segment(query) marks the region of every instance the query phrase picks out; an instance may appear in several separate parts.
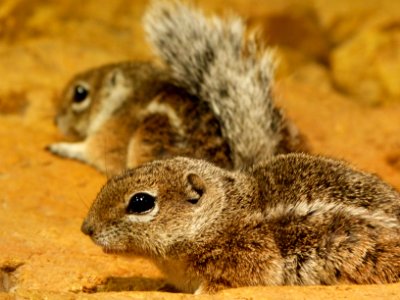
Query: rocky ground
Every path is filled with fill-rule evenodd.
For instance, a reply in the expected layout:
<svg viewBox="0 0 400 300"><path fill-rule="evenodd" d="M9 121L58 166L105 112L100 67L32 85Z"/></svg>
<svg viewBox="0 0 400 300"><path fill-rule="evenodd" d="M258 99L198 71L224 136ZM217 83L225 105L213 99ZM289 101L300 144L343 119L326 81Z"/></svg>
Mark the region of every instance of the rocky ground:
<svg viewBox="0 0 400 300"><path fill-rule="evenodd" d="M149 59L153 57L145 41L140 22L147 1L114 0L62 1L34 0L1 0L0 6L0 298L39 299L184 299L194 297L189 295L153 292L163 285L163 277L152 264L142 259L129 259L105 254L80 233L79 228L88 207L106 178L95 170L80 163L55 157L44 150L47 144L64 139L53 125L53 102L68 79L78 71L108 62L130 59ZM232 10L245 17L250 25L261 29L267 42L277 47L281 63L278 72L276 95L279 103L307 136L314 152L346 159L358 167L378 174L396 187L400 187L400 2L388 0L325 0L211 1L198 0L199 6L208 12L221 13ZM290 287L248 288L223 291L216 298L232 298L315 299L333 297L337 299L381 298L400 299L400 284L380 286Z"/></svg>

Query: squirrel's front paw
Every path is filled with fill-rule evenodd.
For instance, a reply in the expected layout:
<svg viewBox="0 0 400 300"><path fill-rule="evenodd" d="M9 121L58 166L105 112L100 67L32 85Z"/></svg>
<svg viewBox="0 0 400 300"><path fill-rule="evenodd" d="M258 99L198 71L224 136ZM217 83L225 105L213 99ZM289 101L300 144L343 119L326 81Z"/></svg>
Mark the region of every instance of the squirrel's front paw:
<svg viewBox="0 0 400 300"><path fill-rule="evenodd" d="M47 146L46 147L46 151L47 150L54 154L64 157L76 159L80 160L84 160L85 158L85 144L83 143L54 143L56 144L51 144Z"/></svg>

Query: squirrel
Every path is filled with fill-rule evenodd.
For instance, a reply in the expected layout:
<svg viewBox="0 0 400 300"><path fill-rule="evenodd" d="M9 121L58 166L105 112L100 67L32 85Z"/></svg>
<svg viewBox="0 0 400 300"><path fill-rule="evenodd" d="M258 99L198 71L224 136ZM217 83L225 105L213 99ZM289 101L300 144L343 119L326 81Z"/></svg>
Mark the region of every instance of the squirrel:
<svg viewBox="0 0 400 300"><path fill-rule="evenodd" d="M165 70L149 62L122 62L124 63L111 64L89 70L75 76L65 89L56 118L56 124L64 134L77 137L80 141L72 143L56 143L49 146L50 151L61 156L77 159L92 165L111 176L127 168L136 166L148 161L179 155L206 159L226 168L232 168L229 146L222 136L218 120L212 113L207 104L173 84L169 75Z"/></svg>
<svg viewBox="0 0 400 300"><path fill-rule="evenodd" d="M56 143L47 147L50 151L61 156L77 159L92 165L111 175L152 160L178 156L185 156L204 159L228 169L245 167L276 154L292 152L303 152L308 150L305 138L274 103L272 94L274 61L271 51L262 49L254 38L245 38L245 27L241 19L236 17L224 20L215 17L208 19L200 12L177 2L153 4L145 15L143 24L149 40L162 62L162 66L149 62L133 62L107 65L79 74L69 82L58 104L56 123L62 132L76 137L81 141L74 143Z"/></svg>
<svg viewBox="0 0 400 300"><path fill-rule="evenodd" d="M217 292L222 289L249 286L284 285L316 285L390 283L400 281L400 194L376 176L356 170L343 162L328 158L298 153L278 155L244 170L225 170L207 161L181 157L154 161L129 170L108 180L95 199L80 229L106 252L127 255L137 255L149 258L165 273L167 282L183 292L199 294Z"/></svg>

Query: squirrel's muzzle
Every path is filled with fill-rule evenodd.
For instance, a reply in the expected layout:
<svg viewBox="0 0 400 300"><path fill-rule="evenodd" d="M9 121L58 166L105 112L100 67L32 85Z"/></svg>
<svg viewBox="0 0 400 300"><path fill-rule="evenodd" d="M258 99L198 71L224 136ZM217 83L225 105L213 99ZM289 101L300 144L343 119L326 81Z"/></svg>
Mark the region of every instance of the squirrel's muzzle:
<svg viewBox="0 0 400 300"><path fill-rule="evenodd" d="M86 235L90 236L90 237L92 236L94 232L94 228L93 227L87 220L88 219L85 219L81 226L81 231Z"/></svg>

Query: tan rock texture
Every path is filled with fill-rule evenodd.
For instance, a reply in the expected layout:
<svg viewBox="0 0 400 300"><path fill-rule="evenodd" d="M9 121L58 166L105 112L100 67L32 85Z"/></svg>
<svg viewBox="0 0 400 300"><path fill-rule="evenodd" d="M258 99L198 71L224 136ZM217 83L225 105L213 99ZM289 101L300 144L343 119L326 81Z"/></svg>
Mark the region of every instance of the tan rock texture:
<svg viewBox="0 0 400 300"><path fill-rule="evenodd" d="M90 167L77 162L53 156L44 150L45 145L62 139L53 124L53 101L69 78L77 72L103 63L131 59L149 59L154 57L146 43L139 21L148 1L108 0L67 1L27 0L1 0L0 8L0 299L187 299L195 296L155 291L165 284L161 273L149 262L139 258L113 256L105 254L80 233L79 228L90 204L106 178ZM247 18L250 24L265 30L264 37L278 48L282 61L275 91L279 102L308 138L314 152L346 159L362 169L377 173L396 187L400 189L400 147L399 54L399 19L395 16L400 10L400 1L296 1L292 0L246 1L210 1L200 0L198 5L209 12L234 11ZM400 284L380 286L285 287L244 288L224 291L214 297L202 296L195 299L328 299L400 299ZM363 95L371 100L356 103ZM371 102L380 106L363 105ZM385 15L384 10L393 12Z"/></svg>
<svg viewBox="0 0 400 300"><path fill-rule="evenodd" d="M398 77L400 70L400 10L396 9L394 14L389 12L387 15L377 17L370 21L355 34L339 45L331 54L332 75L337 85L346 92L355 96L361 101L373 104L378 104L383 101L399 101L400 97L400 87Z"/></svg>

